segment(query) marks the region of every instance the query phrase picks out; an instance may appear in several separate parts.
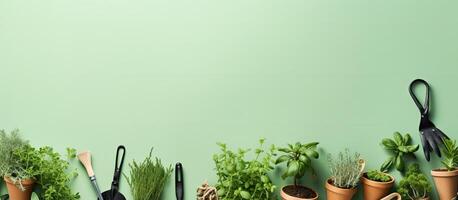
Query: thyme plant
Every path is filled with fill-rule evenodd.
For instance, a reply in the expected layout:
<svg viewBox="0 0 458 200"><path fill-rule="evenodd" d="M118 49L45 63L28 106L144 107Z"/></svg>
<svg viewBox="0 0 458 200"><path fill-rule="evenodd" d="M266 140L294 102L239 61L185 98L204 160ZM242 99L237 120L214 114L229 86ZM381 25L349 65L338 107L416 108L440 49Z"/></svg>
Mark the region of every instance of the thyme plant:
<svg viewBox="0 0 458 200"><path fill-rule="evenodd" d="M331 176L331 180L334 186L347 189L351 188L355 188L357 186L361 176L361 163L360 165L361 158L359 153L351 154L349 150L345 148L345 152L340 152L335 158L330 154L328 155L328 159Z"/></svg>

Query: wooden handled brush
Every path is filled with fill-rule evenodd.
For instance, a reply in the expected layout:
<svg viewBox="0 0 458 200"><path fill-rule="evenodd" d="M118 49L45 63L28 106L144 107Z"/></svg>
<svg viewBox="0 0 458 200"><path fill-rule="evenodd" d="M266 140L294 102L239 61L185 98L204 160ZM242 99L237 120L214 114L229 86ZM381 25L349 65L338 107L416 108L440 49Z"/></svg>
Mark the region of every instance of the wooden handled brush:
<svg viewBox="0 0 458 200"><path fill-rule="evenodd" d="M78 158L85 168L89 177L90 180L94 188L95 189L99 200L103 200L103 198L101 192L97 183L94 171L92 165L91 156L90 152L86 151L85 151L78 154Z"/></svg>

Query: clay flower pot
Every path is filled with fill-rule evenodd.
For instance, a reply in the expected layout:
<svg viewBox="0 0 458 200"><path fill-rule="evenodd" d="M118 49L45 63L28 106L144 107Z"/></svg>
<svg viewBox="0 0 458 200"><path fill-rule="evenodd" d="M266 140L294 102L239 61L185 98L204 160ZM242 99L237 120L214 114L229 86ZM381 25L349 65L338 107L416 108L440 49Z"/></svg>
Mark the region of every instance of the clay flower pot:
<svg viewBox="0 0 458 200"><path fill-rule="evenodd" d="M281 196L282 200L317 200L318 198L318 194L313 190L307 187L303 186L296 186L299 188L295 188L295 186L293 185L289 185L284 187L281 189ZM293 194L293 193L297 193L298 194Z"/></svg>
<svg viewBox="0 0 458 200"><path fill-rule="evenodd" d="M363 190L364 200L379 200L386 196L390 194L391 189L393 186L395 181L394 177L388 174L385 174L389 176L390 176L391 180L388 182L380 182L371 180L367 177L367 173L364 173L362 177L361 176L361 181L363 186Z"/></svg>
<svg viewBox="0 0 458 200"><path fill-rule="evenodd" d="M11 179L7 177L4 177L4 180L6 183L7 188L9 196L9 199L14 200L30 200L31 198L32 190L33 192L34 181L29 179L27 180L23 180L21 183L25 190L23 191L17 187Z"/></svg>
<svg viewBox="0 0 458 200"><path fill-rule="evenodd" d="M337 188L339 187L334 186L331 179L328 179L325 186L327 191L327 199L330 200L351 200L357 191L357 189L355 188L346 189L342 188Z"/></svg>
<svg viewBox="0 0 458 200"><path fill-rule="evenodd" d="M445 169L436 169L438 170L433 170L431 171L440 200L449 200L456 196L458 191L458 169L456 169L452 171L448 171Z"/></svg>

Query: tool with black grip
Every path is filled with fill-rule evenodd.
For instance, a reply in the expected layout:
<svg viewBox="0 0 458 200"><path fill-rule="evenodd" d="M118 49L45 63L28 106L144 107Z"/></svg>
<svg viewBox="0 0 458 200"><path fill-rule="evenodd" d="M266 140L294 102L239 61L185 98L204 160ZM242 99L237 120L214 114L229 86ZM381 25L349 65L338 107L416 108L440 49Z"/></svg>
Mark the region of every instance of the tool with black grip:
<svg viewBox="0 0 458 200"><path fill-rule="evenodd" d="M444 134L441 130L436 127L430 119L430 87L428 83L424 80L420 79L416 79L410 84L409 88L409 92L411 96L418 108L420 112L421 116L419 128L420 136L422 143L424 154L427 161L430 161L430 153L435 152L437 156L441 157L440 146L443 145L443 140L448 138L448 136ZM426 88L426 93L424 105L422 105L416 96L413 90L417 84L423 84Z"/></svg>

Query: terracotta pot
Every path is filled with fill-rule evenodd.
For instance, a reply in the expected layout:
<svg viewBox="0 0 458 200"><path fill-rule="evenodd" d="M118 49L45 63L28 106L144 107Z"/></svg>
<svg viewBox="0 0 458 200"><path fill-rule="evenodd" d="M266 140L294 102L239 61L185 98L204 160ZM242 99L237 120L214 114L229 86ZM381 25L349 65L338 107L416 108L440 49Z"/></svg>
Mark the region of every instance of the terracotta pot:
<svg viewBox="0 0 458 200"><path fill-rule="evenodd" d="M333 185L331 179L328 179L325 186L327 191L327 199L330 200L351 200L357 191L357 188L353 188L349 189L339 188Z"/></svg>
<svg viewBox="0 0 458 200"><path fill-rule="evenodd" d="M391 193L390 192L393 186L395 181L394 177L388 174L385 174L391 177L391 181L387 182L380 182L371 180L367 178L367 173L364 173L362 177L361 176L361 180L363 187L363 192L364 200L379 200Z"/></svg>
<svg viewBox="0 0 458 200"><path fill-rule="evenodd" d="M11 179L7 177L4 177L4 181L6 182L7 190L8 188L9 199L14 200L30 200L31 198L32 190L33 192L34 181L29 179L27 180L22 181L21 183L25 190L23 191L17 187Z"/></svg>
<svg viewBox="0 0 458 200"><path fill-rule="evenodd" d="M432 174L439 197L440 200L449 200L456 196L458 191L458 169L452 170L454 171L448 171L444 169L439 169L435 170L432 170L431 173Z"/></svg>
<svg viewBox="0 0 458 200"><path fill-rule="evenodd" d="M314 193L314 197L308 198L301 198L293 196L292 196L286 192L285 191L284 189L288 187L294 187L294 185L290 185L283 187L280 192L282 200L317 200L318 198L318 192L317 194L314 190L304 186L299 186Z"/></svg>

